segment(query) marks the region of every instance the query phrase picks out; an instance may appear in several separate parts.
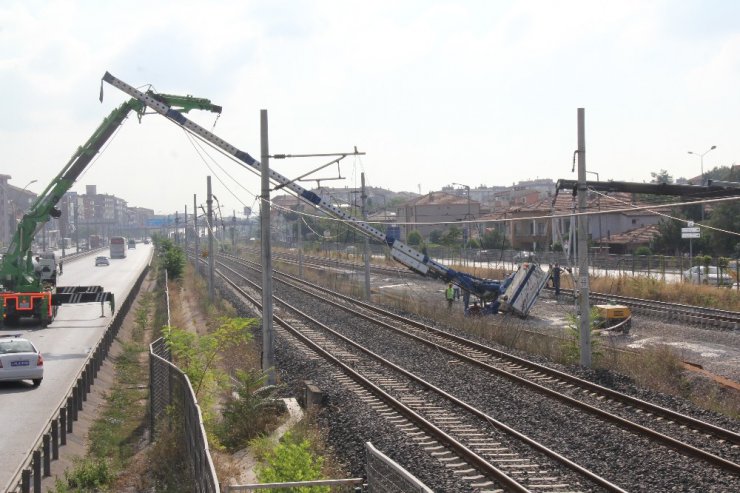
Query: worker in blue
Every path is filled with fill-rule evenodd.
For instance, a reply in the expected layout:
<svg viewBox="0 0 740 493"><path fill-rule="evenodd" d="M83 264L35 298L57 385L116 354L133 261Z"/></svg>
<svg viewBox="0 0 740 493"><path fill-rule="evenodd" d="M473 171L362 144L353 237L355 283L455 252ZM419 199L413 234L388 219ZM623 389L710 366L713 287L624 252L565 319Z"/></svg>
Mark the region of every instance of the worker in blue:
<svg viewBox="0 0 740 493"><path fill-rule="evenodd" d="M445 291L445 295L448 305L448 309L451 309L455 298L455 295L452 283L449 283L446 290Z"/></svg>
<svg viewBox="0 0 740 493"><path fill-rule="evenodd" d="M560 275L562 271L557 262L553 268L552 268L550 273L555 291L556 298L560 293Z"/></svg>

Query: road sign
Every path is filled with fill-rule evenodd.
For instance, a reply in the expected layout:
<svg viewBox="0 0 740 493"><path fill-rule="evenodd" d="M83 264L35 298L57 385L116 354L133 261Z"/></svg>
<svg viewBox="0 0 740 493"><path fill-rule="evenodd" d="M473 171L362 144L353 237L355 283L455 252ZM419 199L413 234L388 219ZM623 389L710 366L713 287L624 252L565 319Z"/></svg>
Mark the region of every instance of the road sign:
<svg viewBox="0 0 740 493"><path fill-rule="evenodd" d="M688 227L684 228L681 228L682 233L700 233L700 228L698 227Z"/></svg>
<svg viewBox="0 0 740 493"><path fill-rule="evenodd" d="M698 227L688 227L686 228L681 228L681 235L682 239L700 238L700 228Z"/></svg>
<svg viewBox="0 0 740 493"><path fill-rule="evenodd" d="M687 233L682 232L682 236L681 234L682 239L689 239L696 238L700 238L700 233L698 232L695 233L691 232Z"/></svg>

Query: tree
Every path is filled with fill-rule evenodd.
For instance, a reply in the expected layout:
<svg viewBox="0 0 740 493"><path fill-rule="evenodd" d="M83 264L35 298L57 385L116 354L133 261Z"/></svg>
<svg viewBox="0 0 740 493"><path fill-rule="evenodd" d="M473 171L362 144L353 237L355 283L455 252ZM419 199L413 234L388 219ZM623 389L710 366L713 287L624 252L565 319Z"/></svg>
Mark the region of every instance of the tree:
<svg viewBox="0 0 740 493"><path fill-rule="evenodd" d="M738 237L732 233L740 231L740 203L734 201L717 204L712 211L709 225L716 229L709 230L707 240L710 251L717 255L732 255L736 248L738 243Z"/></svg>
<svg viewBox="0 0 740 493"><path fill-rule="evenodd" d="M439 230L433 230L429 235L429 240L431 243L438 244L442 244L443 240L443 232Z"/></svg>
<svg viewBox="0 0 740 493"><path fill-rule="evenodd" d="M457 246L461 242L462 234L462 230L454 226L451 226L443 237L442 242L445 246L450 246L448 247Z"/></svg>
<svg viewBox="0 0 740 493"><path fill-rule="evenodd" d="M170 279L175 279L181 276L186 263L186 259L184 251L173 243L170 239L157 236L155 238L155 244L159 250L164 267L165 268Z"/></svg>
<svg viewBox="0 0 740 493"><path fill-rule="evenodd" d="M412 246L420 246L423 240L422 236L420 232L416 230L413 230L408 233L407 238L407 243Z"/></svg>
<svg viewBox="0 0 740 493"><path fill-rule="evenodd" d="M494 229L488 229L486 231L481 239L481 247L485 249L504 249L508 248L508 242L505 237L506 236L499 231Z"/></svg>
<svg viewBox="0 0 740 493"><path fill-rule="evenodd" d="M658 172L651 172L651 176L652 178L651 183L660 184L673 184L674 180L672 176L667 172L669 171L662 169Z"/></svg>

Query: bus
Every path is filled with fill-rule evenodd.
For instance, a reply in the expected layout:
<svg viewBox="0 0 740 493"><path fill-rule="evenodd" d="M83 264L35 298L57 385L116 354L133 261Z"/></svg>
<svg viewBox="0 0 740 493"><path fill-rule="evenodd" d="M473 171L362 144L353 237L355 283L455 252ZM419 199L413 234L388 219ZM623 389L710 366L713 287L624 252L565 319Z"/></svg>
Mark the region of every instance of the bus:
<svg viewBox="0 0 740 493"><path fill-rule="evenodd" d="M127 254L127 242L126 238L120 236L110 237L110 258L114 259L119 258L126 258Z"/></svg>

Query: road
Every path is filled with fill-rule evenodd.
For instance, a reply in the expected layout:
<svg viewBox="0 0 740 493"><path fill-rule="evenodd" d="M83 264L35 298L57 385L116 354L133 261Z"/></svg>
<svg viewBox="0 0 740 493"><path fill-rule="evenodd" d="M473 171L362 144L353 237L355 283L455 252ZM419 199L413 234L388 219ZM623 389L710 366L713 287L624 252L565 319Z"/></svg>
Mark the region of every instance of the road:
<svg viewBox="0 0 740 493"><path fill-rule="evenodd" d="M103 307L105 316L101 318L101 306L97 303L80 305L67 305L60 307L55 321L45 329L30 325L13 328L6 328L0 333L21 333L38 347L44 356L44 380L38 388L33 388L31 382L0 382L0 421L3 429L0 435L0 491L12 478L18 468L28 456L38 438L68 394L92 349L100 339L111 318L110 306ZM113 259L109 267L94 267L95 254L76 260L65 261L63 274L58 281L58 285L102 285L106 291L114 292L117 305L121 303L148 262L152 253L151 245L138 244L138 248L129 250L127 259Z"/></svg>

